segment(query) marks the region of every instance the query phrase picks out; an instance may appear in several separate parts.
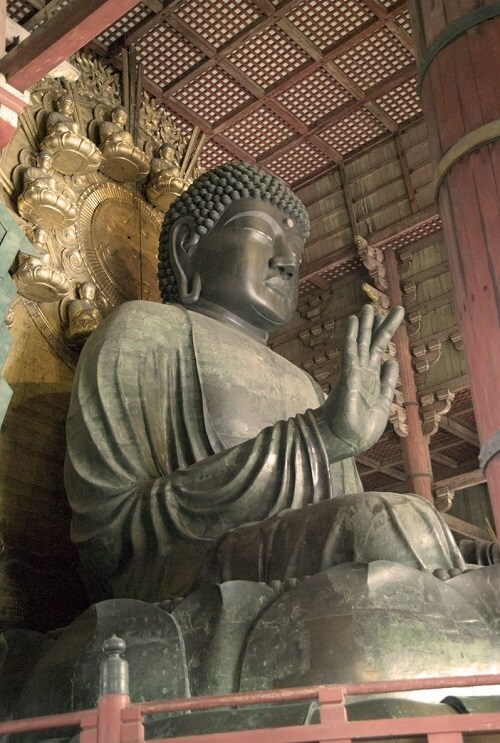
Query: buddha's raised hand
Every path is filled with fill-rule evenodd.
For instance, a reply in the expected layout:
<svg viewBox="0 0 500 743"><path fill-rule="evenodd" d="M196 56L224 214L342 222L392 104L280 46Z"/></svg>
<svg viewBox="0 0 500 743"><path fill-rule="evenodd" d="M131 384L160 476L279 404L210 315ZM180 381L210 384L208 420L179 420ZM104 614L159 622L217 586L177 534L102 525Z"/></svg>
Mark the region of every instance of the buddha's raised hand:
<svg viewBox="0 0 500 743"><path fill-rule="evenodd" d="M375 444L382 434L387 422L398 376L398 364L394 359L382 363L382 356L403 318L404 310L400 307L393 308L382 321L375 316L372 305L364 305L359 317L353 315L348 318L346 334L343 342L340 377L323 405L315 411L316 420L330 461L338 461L365 451Z"/></svg>

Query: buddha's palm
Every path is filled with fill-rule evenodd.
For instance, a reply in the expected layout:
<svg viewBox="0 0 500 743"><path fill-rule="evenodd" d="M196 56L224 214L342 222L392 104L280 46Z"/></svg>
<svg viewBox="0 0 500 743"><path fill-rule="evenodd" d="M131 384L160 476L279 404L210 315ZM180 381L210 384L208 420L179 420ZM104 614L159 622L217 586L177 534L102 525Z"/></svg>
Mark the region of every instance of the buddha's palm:
<svg viewBox="0 0 500 743"><path fill-rule="evenodd" d="M402 320L405 311L399 307L395 308L382 320L374 315L372 305L365 305L359 317L353 316L349 317L342 351L341 372L339 379L322 407L320 428L330 460L337 461L360 453L370 448L382 435L387 422L398 376L398 364L393 359L382 364L382 355Z"/></svg>

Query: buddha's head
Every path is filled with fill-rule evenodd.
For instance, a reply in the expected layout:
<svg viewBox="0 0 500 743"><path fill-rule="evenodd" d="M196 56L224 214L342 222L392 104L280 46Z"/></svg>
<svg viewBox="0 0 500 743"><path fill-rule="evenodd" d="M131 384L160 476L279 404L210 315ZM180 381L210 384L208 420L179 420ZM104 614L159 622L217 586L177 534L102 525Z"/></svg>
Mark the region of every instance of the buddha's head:
<svg viewBox="0 0 500 743"><path fill-rule="evenodd" d="M111 120L117 124L121 127L125 127L128 119L128 115L126 109L122 106L117 105L113 108L111 112Z"/></svg>
<svg viewBox="0 0 500 743"><path fill-rule="evenodd" d="M80 284L78 291L79 296L83 300L94 301L96 292L96 287L94 283L86 281Z"/></svg>
<svg viewBox="0 0 500 743"><path fill-rule="evenodd" d="M177 160L176 149L175 145L169 142L165 142L160 145L158 153L160 158L165 160L168 162L174 162Z"/></svg>
<svg viewBox="0 0 500 743"><path fill-rule="evenodd" d="M57 103L57 107L58 111L66 115L71 116L74 114L75 109L75 105L71 97L67 95L63 95L58 98Z"/></svg>
<svg viewBox="0 0 500 743"><path fill-rule="evenodd" d="M33 231L33 243L41 248L45 248L48 243L49 234L48 230L45 229L37 225Z"/></svg>
<svg viewBox="0 0 500 743"><path fill-rule="evenodd" d="M218 167L203 174L176 200L165 216L160 238L159 269L160 290L164 302L177 302L201 311L209 309L211 314L228 316L263 334L288 321L294 313L298 295L298 274L305 242L309 233L309 219L304 206L283 181L252 166L237 162Z"/></svg>
<svg viewBox="0 0 500 743"><path fill-rule="evenodd" d="M37 165L41 168L46 171L51 171L53 163L53 157L48 150L41 150L37 158Z"/></svg>

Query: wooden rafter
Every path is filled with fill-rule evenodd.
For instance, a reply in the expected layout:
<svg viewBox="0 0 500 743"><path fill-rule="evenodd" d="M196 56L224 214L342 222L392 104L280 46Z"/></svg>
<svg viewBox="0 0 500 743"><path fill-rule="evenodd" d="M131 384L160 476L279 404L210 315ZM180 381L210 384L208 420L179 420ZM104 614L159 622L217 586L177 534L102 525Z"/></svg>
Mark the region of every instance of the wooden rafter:
<svg viewBox="0 0 500 743"><path fill-rule="evenodd" d="M140 0L86 0L84 4L78 0L74 0L61 9L28 37L0 59L0 72L6 76L8 83L21 91L28 89L31 85L74 53L136 5Z"/></svg>
<svg viewBox="0 0 500 743"><path fill-rule="evenodd" d="M441 416L440 427L444 430L456 436L460 439L474 446L479 448L479 436L474 432L447 416Z"/></svg>

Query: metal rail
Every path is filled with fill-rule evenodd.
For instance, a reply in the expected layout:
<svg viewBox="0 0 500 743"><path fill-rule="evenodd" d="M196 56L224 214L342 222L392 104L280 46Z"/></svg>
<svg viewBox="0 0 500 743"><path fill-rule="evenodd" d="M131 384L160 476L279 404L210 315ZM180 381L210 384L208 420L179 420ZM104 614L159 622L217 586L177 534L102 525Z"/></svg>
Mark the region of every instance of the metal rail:
<svg viewBox="0 0 500 743"><path fill-rule="evenodd" d="M500 740L500 713L445 714L437 716L413 717L353 721L347 720L346 697L430 689L495 685L500 683L500 675L483 675L321 686L250 692L193 698L131 703L128 691L128 663L122 656L126 644L117 638L111 638L102 646L107 656L101 665L101 692L96 709L0 723L0 736L80 725L80 743L145 743L144 719L146 715L265 705L312 700L317 701L320 721L312 724L212 733L153 739L151 743L350 743L361 739L373 741L415 735L424 736L428 743L463 743L463 734L488 733L488 740Z"/></svg>

